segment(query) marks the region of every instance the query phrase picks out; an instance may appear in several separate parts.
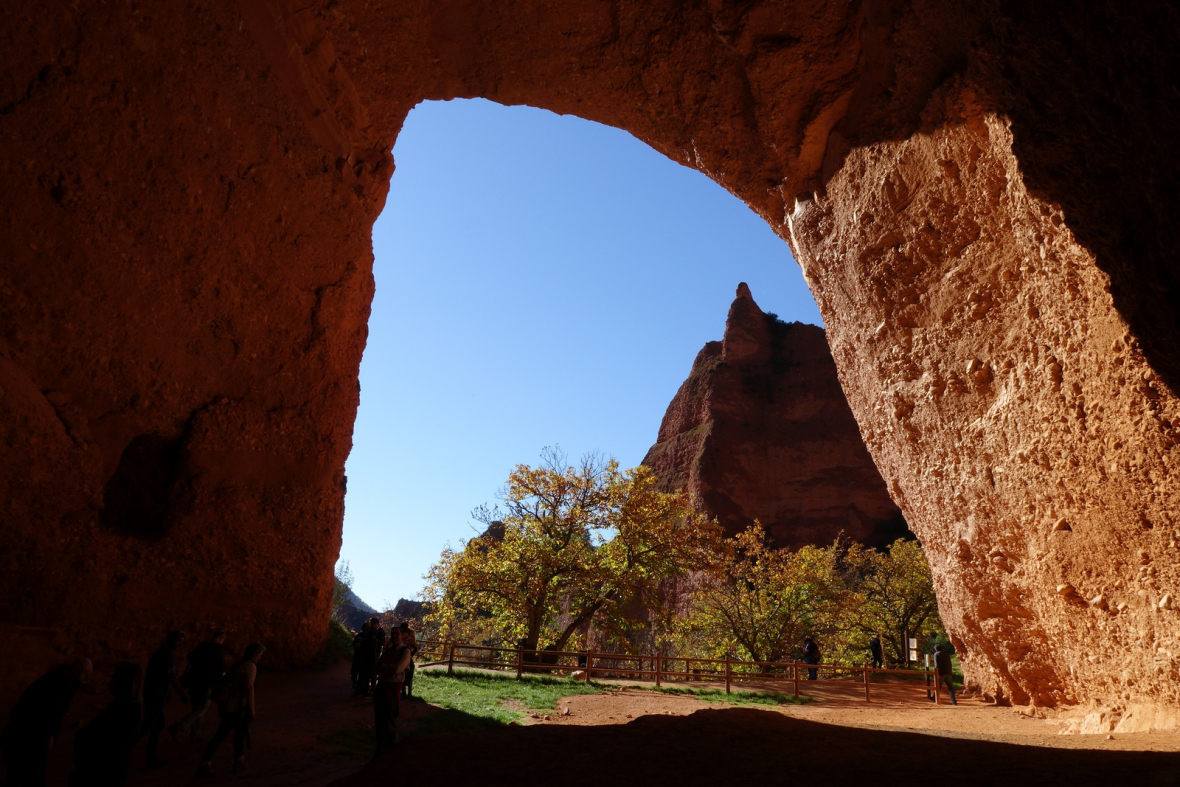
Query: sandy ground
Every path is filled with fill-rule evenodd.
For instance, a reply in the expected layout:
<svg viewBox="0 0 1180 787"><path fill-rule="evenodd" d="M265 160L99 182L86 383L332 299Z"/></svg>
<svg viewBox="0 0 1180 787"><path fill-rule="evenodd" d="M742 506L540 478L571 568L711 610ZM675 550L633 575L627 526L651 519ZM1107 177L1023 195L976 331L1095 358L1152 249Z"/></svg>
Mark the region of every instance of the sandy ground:
<svg viewBox="0 0 1180 787"><path fill-rule="evenodd" d="M605 767L613 784L751 784L751 778L776 785L797 780L838 785L866 779L875 784L914 784L941 774L962 784L1031 783L1180 785L1180 734L1135 734L1107 736L1059 735L1057 723L965 698L957 707L929 703L920 687L874 688L874 702L867 704L853 687L806 687L819 701L799 706L741 706L643 690L632 684L606 694L569 696L553 712L530 714L520 725L491 731L415 737L375 763L325 739L326 735L372 726L371 703L349 697L347 668L343 665L325 672L263 673L258 686L259 719L253 727L249 771L230 775L231 747L227 741L217 755L218 781L257 785L383 785L393 783L520 784L543 772L562 784L603 784ZM169 765L160 771L142 772L143 743L135 751L130 786L190 783L203 745L173 743L165 734L159 752ZM64 739L51 760L50 785L65 785L71 759L72 732L107 702L102 696L80 694L66 720ZM406 704L402 722L407 726L435 709L422 703ZM183 707L176 701L169 708L169 721L179 718Z"/></svg>

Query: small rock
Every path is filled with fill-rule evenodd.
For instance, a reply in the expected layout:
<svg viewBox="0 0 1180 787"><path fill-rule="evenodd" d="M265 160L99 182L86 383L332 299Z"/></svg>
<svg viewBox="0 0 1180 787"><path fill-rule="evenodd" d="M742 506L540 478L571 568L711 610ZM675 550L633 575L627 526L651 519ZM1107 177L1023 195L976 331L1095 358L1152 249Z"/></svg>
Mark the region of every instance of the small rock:
<svg viewBox="0 0 1180 787"><path fill-rule="evenodd" d="M1158 607L1161 609L1171 609L1172 603L1172 598L1170 594L1166 594L1159 600Z"/></svg>
<svg viewBox="0 0 1180 787"><path fill-rule="evenodd" d="M543 717L545 721L549 721L551 720L551 716L547 714Z"/></svg>
<svg viewBox="0 0 1180 787"><path fill-rule="evenodd" d="M1109 735L1109 734L1106 736L1106 740L1113 740L1115 739L1113 735Z"/></svg>
<svg viewBox="0 0 1180 787"><path fill-rule="evenodd" d="M1056 593L1064 597L1068 597L1076 594L1075 588L1069 584L1061 584L1056 587Z"/></svg>
<svg viewBox="0 0 1180 787"><path fill-rule="evenodd" d="M1061 531L1072 531L1072 528L1066 518L1062 517L1057 520L1053 528L1054 532Z"/></svg>
<svg viewBox="0 0 1180 787"><path fill-rule="evenodd" d="M630 719L633 718L632 714L628 714L627 713L626 718Z"/></svg>
<svg viewBox="0 0 1180 787"><path fill-rule="evenodd" d="M564 707L562 711L562 715L567 717L571 715L571 711L569 707L567 706L565 707Z"/></svg>
<svg viewBox="0 0 1180 787"><path fill-rule="evenodd" d="M1095 597L1091 599L1090 604L1095 607L1101 609L1105 609L1108 607L1108 603L1104 597L1104 596L1100 594Z"/></svg>

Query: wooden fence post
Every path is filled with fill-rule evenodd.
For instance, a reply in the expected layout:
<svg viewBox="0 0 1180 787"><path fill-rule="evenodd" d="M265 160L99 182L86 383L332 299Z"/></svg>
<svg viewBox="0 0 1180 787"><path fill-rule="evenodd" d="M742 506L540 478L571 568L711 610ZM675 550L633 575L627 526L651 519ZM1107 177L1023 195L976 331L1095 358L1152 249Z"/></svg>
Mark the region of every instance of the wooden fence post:
<svg viewBox="0 0 1180 787"><path fill-rule="evenodd" d="M452 639L450 643L448 662L448 676L452 676L453 672L455 652L455 643Z"/></svg>
<svg viewBox="0 0 1180 787"><path fill-rule="evenodd" d="M517 674L516 676L517 680L521 680L523 669L523 647L518 645L517 660Z"/></svg>
<svg viewBox="0 0 1180 787"><path fill-rule="evenodd" d="M591 651L587 651L586 656L585 683L591 683L591 673L593 654Z"/></svg>
<svg viewBox="0 0 1180 787"><path fill-rule="evenodd" d="M870 689L870 673L869 664L865 662L864 669L864 680L865 702L871 702Z"/></svg>
<svg viewBox="0 0 1180 787"><path fill-rule="evenodd" d="M657 688L661 688L661 680L662 676L661 671L661 656L657 653L654 660L655 666L655 679Z"/></svg>
<svg viewBox="0 0 1180 787"><path fill-rule="evenodd" d="M727 652L725 662L725 673L726 693L731 694L731 680L732 676L731 667L731 659L729 653Z"/></svg>
<svg viewBox="0 0 1180 787"><path fill-rule="evenodd" d="M941 684L940 676L938 674L936 670L932 675L934 682L934 696L936 705L941 704L940 694Z"/></svg>
<svg viewBox="0 0 1180 787"><path fill-rule="evenodd" d="M800 692L799 669L799 663L795 660L792 667L794 682L794 695L795 701L799 699Z"/></svg>

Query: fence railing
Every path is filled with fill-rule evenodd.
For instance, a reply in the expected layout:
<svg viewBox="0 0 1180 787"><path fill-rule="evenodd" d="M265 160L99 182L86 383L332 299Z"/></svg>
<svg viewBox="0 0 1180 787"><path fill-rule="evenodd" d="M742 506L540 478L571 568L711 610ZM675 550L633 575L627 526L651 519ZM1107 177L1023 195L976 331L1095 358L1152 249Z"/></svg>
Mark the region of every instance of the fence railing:
<svg viewBox="0 0 1180 787"><path fill-rule="evenodd" d="M589 682L595 677L652 681L660 688L666 682L724 682L726 694L738 682L780 683L789 684L796 699L803 693L802 688L819 685L858 686L866 702L872 701L872 686L886 684L889 675L900 676L921 683L913 687L934 695L935 704L941 704L941 688L935 671L872 668L868 665L852 666L790 662L750 662L730 658L716 659L673 656L540 650L475 645L446 641L418 640L418 659L423 662L446 665L449 676L457 665L515 672L518 679L527 673L564 673ZM886 676L885 680L873 680L880 676Z"/></svg>

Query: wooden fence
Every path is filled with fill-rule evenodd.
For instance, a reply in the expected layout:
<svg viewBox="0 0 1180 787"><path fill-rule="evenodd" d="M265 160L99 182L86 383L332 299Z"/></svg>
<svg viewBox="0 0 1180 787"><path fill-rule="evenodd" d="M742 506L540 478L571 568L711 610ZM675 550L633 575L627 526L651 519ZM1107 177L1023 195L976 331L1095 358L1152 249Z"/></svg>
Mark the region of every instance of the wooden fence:
<svg viewBox="0 0 1180 787"><path fill-rule="evenodd" d="M446 665L449 676L457 665L515 672L518 679L526 673L566 673L590 682L593 677L652 681L660 688L665 682L688 681L724 683L726 693L731 693L734 684L740 682L781 683L790 684L797 700L804 686L827 685L858 687L866 702L871 701L874 677L894 675L923 682L915 687L934 694L935 703L941 703L940 685L935 672L930 670L877 669L866 665L856 667L825 664L812 665L799 662L748 662L729 658L715 659L608 653L556 651L484 646L420 639L418 657L422 662Z"/></svg>

